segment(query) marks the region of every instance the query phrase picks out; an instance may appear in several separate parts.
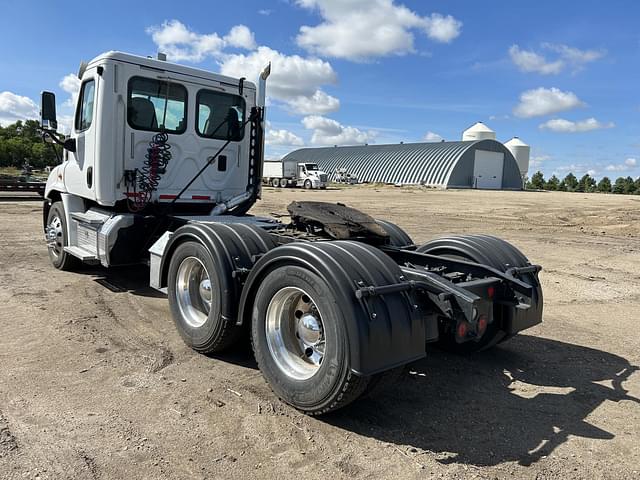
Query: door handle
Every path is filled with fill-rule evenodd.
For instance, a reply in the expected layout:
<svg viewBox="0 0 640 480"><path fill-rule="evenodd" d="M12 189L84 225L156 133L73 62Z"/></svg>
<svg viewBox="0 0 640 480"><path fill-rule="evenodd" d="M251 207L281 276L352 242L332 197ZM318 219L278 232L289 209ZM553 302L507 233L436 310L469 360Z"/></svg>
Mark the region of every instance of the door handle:
<svg viewBox="0 0 640 480"><path fill-rule="evenodd" d="M92 188L93 179L92 178L92 172L93 170L91 166L87 168L86 177L87 188Z"/></svg>

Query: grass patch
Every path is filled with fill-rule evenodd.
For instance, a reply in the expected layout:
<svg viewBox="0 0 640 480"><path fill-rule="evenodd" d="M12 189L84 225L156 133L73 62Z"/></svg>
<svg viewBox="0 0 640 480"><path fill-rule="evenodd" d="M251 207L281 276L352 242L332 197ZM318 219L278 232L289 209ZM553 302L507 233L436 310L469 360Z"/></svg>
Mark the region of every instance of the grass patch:
<svg viewBox="0 0 640 480"><path fill-rule="evenodd" d="M0 167L0 175L16 176L20 176L21 172L21 169L13 167Z"/></svg>

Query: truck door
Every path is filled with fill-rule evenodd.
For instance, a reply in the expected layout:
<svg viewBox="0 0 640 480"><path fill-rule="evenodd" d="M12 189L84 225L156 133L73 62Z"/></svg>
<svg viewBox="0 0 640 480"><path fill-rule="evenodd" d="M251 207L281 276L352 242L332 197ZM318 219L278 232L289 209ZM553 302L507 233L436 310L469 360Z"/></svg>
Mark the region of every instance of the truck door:
<svg viewBox="0 0 640 480"><path fill-rule="evenodd" d="M95 200L95 187L94 182L96 134L98 126L96 120L97 116L95 111L99 83L97 75L92 75L89 70L84 76L78 98L71 135L76 141L76 151L69 154L69 163L65 169L64 180L66 188L69 192L86 198Z"/></svg>
<svg viewBox="0 0 640 480"><path fill-rule="evenodd" d="M307 176L306 173L306 169L304 164L299 164L297 168L298 169L297 174L297 184L298 186L302 186Z"/></svg>

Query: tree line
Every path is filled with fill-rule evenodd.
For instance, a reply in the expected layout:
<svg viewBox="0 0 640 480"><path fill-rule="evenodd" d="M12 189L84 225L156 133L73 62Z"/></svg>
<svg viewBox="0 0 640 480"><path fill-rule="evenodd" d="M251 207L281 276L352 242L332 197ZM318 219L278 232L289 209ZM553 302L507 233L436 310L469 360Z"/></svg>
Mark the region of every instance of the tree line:
<svg viewBox="0 0 640 480"><path fill-rule="evenodd" d="M27 120L23 122L20 120L5 127L0 126L0 167L10 167L21 168L26 161L34 168L39 169L57 164L57 160L52 145L43 143L41 132L39 129L39 122L35 120Z"/></svg>
<svg viewBox="0 0 640 480"><path fill-rule="evenodd" d="M28 120L24 121L18 121L5 127L0 126L0 167L8 167L21 168L26 161L34 168L39 169L57 164L57 159L53 148L60 148L43 142L38 120ZM561 181L555 174L546 181L542 172L538 170L526 183L526 189L578 192L597 192L621 194L640 194L640 177L634 180L631 176L617 178L614 182L608 177L603 177L599 182L589 174L585 174L579 179L572 173L567 174Z"/></svg>
<svg viewBox="0 0 640 480"><path fill-rule="evenodd" d="M532 189L558 191L581 192L589 193L594 192L621 194L636 194L640 195L640 177L634 180L631 176L623 177L618 177L613 183L609 177L605 176L598 181L589 174L585 174L579 179L572 173L567 174L561 181L556 175L552 175L547 181L541 171L537 171L526 183L526 189Z"/></svg>

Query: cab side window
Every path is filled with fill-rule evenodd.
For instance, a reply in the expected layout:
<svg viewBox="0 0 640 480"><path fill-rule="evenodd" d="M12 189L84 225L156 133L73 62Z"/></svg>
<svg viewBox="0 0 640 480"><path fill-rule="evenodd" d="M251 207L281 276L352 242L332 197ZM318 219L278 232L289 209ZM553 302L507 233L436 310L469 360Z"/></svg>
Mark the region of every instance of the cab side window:
<svg viewBox="0 0 640 480"><path fill-rule="evenodd" d="M93 79L85 82L82 86L79 98L79 102L75 120L75 129L77 132L86 130L91 127L94 107L95 91L95 82Z"/></svg>
<svg viewBox="0 0 640 480"><path fill-rule="evenodd" d="M187 89L180 84L142 77L134 77L129 80L128 95L128 122L131 127L138 130L165 132L180 134L186 131Z"/></svg>
<svg viewBox="0 0 640 480"><path fill-rule="evenodd" d="M208 90L200 90L197 95L196 127L199 136L221 140L241 141L244 136L244 129L242 128L245 118L245 102L242 96Z"/></svg>

